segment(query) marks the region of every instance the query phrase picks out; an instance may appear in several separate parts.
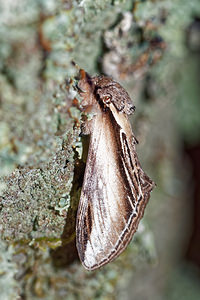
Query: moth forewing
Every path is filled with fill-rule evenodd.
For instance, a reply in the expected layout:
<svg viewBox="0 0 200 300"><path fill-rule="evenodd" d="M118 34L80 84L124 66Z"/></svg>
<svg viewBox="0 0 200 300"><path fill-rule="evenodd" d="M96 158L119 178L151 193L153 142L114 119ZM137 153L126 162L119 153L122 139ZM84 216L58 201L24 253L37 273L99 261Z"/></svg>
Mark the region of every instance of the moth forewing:
<svg viewBox="0 0 200 300"><path fill-rule="evenodd" d="M87 106L87 98L89 106L93 105L98 113L86 125L91 136L86 166L77 217L76 232L77 247L80 259L85 268L89 270L93 270L102 266L116 258L127 246L137 228L139 222L142 217L152 189L154 184L144 172L141 168L135 149L135 141L127 115L131 110L130 97L126 102L124 97L127 93L120 85L109 78L101 76L99 82L97 76L93 79L87 75L81 79L80 84L85 89L84 98L84 105ZM123 99L122 104L120 104L119 96ZM109 90L109 97L107 94Z"/></svg>

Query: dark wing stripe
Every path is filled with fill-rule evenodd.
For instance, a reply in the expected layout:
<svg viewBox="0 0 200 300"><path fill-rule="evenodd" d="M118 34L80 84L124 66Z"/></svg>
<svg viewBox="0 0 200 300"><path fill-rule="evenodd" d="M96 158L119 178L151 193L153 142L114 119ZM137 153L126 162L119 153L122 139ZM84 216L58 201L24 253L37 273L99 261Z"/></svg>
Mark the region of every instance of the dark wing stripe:
<svg viewBox="0 0 200 300"><path fill-rule="evenodd" d="M127 140L126 134L123 131L122 134L119 136L122 136L121 145L121 146L123 150L124 157L123 158L126 165L126 168L129 174L129 178L130 178L135 191L135 195L138 195L138 183L139 183L137 179L135 183L134 179L137 178L136 173L138 171L136 171L137 169L135 168L133 163L132 160L131 154ZM134 175L134 176L131 175L135 174Z"/></svg>

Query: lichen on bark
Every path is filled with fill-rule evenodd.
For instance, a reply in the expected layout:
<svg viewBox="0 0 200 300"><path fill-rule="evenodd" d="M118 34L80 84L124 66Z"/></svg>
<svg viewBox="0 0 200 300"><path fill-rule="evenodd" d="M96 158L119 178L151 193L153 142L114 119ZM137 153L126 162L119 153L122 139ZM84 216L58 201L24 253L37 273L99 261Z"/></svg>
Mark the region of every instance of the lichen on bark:
<svg viewBox="0 0 200 300"><path fill-rule="evenodd" d="M1 1L0 36L0 179L1 280L0 285L6 299L122 299L130 299L124 290L134 288L135 295L141 295L141 269L151 271L157 260L153 235L144 219L134 240L118 260L99 270L92 273L85 271L79 263L75 246L75 221L85 162L80 159L82 148L79 123L81 118L80 112L71 102L76 95L69 83L78 70L71 64L72 60L92 75L103 73L112 76L127 88L137 108L137 114L133 117L134 131L140 142L139 151L143 164L157 183L157 191L152 196L151 203L148 207L147 218L151 226L159 236L155 223L163 229L159 211L170 214L166 203L175 204L186 193L179 177L171 161L176 160L176 166L181 166L176 151L178 141L175 129L173 99L176 94L176 85L173 81L173 76L184 61L184 50L181 28L190 22L193 8L197 9L198 1L193 1L193 5L185 0L183 5L180 0L175 3L169 0L161 1L91 1L21 0L16 2L10 1ZM163 240L163 244L158 242L158 255L167 256L166 244ZM185 19L176 10L184 6ZM156 274L165 274L166 266L164 261L164 268ZM172 263L169 257L167 264ZM153 300L155 295L150 293ZM178 211L178 204L174 209Z"/></svg>

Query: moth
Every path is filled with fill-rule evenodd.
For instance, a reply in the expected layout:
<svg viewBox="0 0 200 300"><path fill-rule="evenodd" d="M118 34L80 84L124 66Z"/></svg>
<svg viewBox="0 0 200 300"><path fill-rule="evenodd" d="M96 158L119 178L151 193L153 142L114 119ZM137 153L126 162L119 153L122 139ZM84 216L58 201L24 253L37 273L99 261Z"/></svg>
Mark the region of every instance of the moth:
<svg viewBox="0 0 200 300"><path fill-rule="evenodd" d="M90 141L81 195L77 214L76 227L76 243L79 256L84 267L88 270L94 270L110 262L117 257L128 245L137 229L139 222L142 217L151 192L154 186L154 182L148 177L142 169L137 156L135 148L137 141L132 132L128 116L133 113L135 109L129 96L125 89L118 83L110 78L104 76L92 77L83 70L80 70L80 78L78 87L82 100L81 104L83 111L89 112L93 114L92 119L85 121L82 132L90 135Z"/></svg>

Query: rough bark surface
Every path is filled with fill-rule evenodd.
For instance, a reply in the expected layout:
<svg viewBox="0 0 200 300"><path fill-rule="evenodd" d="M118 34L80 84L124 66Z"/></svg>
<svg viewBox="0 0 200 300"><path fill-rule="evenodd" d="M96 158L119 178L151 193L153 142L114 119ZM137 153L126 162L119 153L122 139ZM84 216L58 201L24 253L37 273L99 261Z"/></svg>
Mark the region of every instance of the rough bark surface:
<svg viewBox="0 0 200 300"><path fill-rule="evenodd" d="M0 230L1 234L0 249L0 299L148 299L163 299L167 279L174 263L181 254L176 249L186 243L182 232L189 230L187 224L187 198L186 185L188 181L186 162L184 167L179 156L180 141L179 132L192 142L197 136L196 130L200 127L197 96L199 92L199 86L188 83L187 72L194 75L196 66L195 59L188 56L186 39L186 30L192 21L193 13L200 14L199 4L198 0L131 1L115 0L50 0L32 0L6 1L0 0ZM152 194L145 216L133 241L125 252L114 262L95 272L85 272L78 259L75 244L75 220L84 169L84 161L80 158L83 148L79 124L81 117L80 111L72 103L73 98L78 96L68 83L78 74L76 68L71 64L72 60L92 75L106 74L119 81L128 91L137 109L132 120L135 134L140 143L137 149L144 168L157 184L157 188ZM190 114L186 113L188 108L187 93L191 96Z"/></svg>

